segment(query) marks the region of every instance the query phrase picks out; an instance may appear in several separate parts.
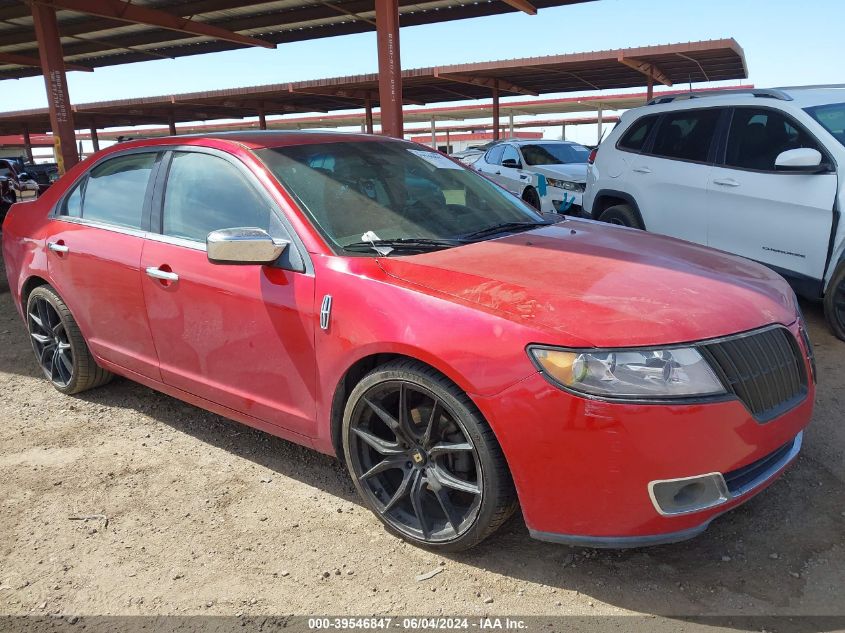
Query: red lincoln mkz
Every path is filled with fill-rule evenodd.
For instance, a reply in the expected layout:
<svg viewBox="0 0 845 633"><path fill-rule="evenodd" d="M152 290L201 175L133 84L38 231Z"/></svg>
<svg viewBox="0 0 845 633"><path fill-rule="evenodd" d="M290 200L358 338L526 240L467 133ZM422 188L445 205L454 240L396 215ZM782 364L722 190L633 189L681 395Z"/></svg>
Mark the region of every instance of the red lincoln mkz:
<svg viewBox="0 0 845 633"><path fill-rule="evenodd" d="M677 541L701 533L713 518L765 488L796 456L813 408L814 376L812 353L792 290L780 277L755 263L676 240L587 221L565 220L554 225L484 177L423 146L376 136L265 132L207 137L174 137L118 144L75 167L35 202L13 205L3 227L3 253L12 293L28 328L37 361L55 388L70 395L106 383L114 373L254 427L344 458L361 498L390 531L417 544L448 550L467 549L492 533L520 506L533 537L577 545L624 547Z"/></svg>

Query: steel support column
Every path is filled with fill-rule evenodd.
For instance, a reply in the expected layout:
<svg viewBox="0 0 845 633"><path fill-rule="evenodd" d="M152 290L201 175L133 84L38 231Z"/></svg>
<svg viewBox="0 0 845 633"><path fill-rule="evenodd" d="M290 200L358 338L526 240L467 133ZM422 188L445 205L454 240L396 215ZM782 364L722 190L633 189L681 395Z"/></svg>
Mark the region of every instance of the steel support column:
<svg viewBox="0 0 845 633"><path fill-rule="evenodd" d="M452 153L450 143L450 131L447 127L446 132L446 151L447 155Z"/></svg>
<svg viewBox="0 0 845 633"><path fill-rule="evenodd" d="M514 116L513 111L509 112L509 138L514 138Z"/></svg>
<svg viewBox="0 0 845 633"><path fill-rule="evenodd" d="M493 101L492 105L493 125L493 140L499 140L501 136L500 131L500 112L499 93L498 80L495 80L492 89L492 97Z"/></svg>
<svg viewBox="0 0 845 633"><path fill-rule="evenodd" d="M650 101L653 97L653 84L654 80L653 76L649 73L647 81L647 101Z"/></svg>
<svg viewBox="0 0 845 633"><path fill-rule="evenodd" d="M92 123L90 130L91 139L93 147L93 151L96 152L100 151L100 148L98 136L98 132L96 124Z"/></svg>
<svg viewBox="0 0 845 633"><path fill-rule="evenodd" d="M33 155L30 133L28 124L24 123L22 127L22 131L24 146L24 150L26 158L29 163L34 162Z"/></svg>
<svg viewBox="0 0 845 633"><path fill-rule="evenodd" d="M366 97L364 101L365 111L365 129L361 130L369 134L373 134L374 132L373 116L372 105L372 101L370 97Z"/></svg>
<svg viewBox="0 0 845 633"><path fill-rule="evenodd" d="M561 140L566 140L566 125L564 122L561 126Z"/></svg>
<svg viewBox="0 0 845 633"><path fill-rule="evenodd" d="M169 134L172 136L175 136L177 132L175 122L175 115L171 112L168 117Z"/></svg>
<svg viewBox="0 0 845 633"><path fill-rule="evenodd" d="M603 135L603 111L601 106L598 106L597 111L597 144L600 143Z"/></svg>
<svg viewBox="0 0 845 633"><path fill-rule="evenodd" d="M437 148L436 127L436 122L434 116L431 119L431 144L432 148Z"/></svg>
<svg viewBox="0 0 845 633"><path fill-rule="evenodd" d="M263 106L261 106L258 111L259 123L259 128L262 130L267 130L267 127L265 111Z"/></svg>
<svg viewBox="0 0 845 633"><path fill-rule="evenodd" d="M375 0L379 73L379 97L381 116L381 128L382 134L398 138L403 138L402 84L400 50L398 0Z"/></svg>
<svg viewBox="0 0 845 633"><path fill-rule="evenodd" d="M32 13L48 100L50 119L54 140L54 151L59 173L62 174L79 162L71 105L69 100L65 70L59 32L54 8L38 3L31 3Z"/></svg>

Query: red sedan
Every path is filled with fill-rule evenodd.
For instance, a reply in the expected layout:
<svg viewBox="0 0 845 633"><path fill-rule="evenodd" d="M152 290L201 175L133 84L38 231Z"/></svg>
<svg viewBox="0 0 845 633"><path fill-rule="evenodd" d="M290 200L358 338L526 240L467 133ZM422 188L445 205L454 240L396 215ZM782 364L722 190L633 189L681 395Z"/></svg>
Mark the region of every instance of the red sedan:
<svg viewBox="0 0 845 633"><path fill-rule="evenodd" d="M390 531L417 544L445 550L467 549L491 534L519 507L535 538L578 545L625 547L676 541L697 535L717 516L768 486L796 456L812 412L815 380L812 352L792 290L779 276L752 262L653 234L574 219L554 224L486 179L426 147L364 134L261 133L145 140L113 146L77 166L35 202L13 206L3 226L3 252L11 289L46 377L63 393L72 394L105 384L115 373L212 411L345 460L361 498Z"/></svg>

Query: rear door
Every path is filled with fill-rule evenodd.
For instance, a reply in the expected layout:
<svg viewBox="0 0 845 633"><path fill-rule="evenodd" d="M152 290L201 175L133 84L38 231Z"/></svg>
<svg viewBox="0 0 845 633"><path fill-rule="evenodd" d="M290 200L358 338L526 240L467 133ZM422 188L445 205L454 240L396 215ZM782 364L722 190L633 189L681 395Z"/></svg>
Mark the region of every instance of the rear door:
<svg viewBox="0 0 845 633"><path fill-rule="evenodd" d="M660 119L650 147L645 153L631 155L629 177L632 192L643 216L646 230L704 244L707 240L707 189L716 145L715 140L722 108L686 109L664 114Z"/></svg>
<svg viewBox="0 0 845 633"><path fill-rule="evenodd" d="M141 287L140 263L152 183L161 158L157 152L142 151L129 153L105 160L94 167L61 202L48 237L48 269L54 285L79 324L89 346L95 355L142 376L159 380L158 362L149 327Z"/></svg>
<svg viewBox="0 0 845 633"><path fill-rule="evenodd" d="M804 147L819 150L828 164L833 164L823 147L806 129L784 112L770 108L752 107L737 107L733 111L723 155L711 174L708 197L708 244L716 248L741 255L766 264L792 277L819 280L823 278L833 219L833 211L838 178L833 170L817 174L782 173L775 169L775 160L782 151Z"/></svg>
<svg viewBox="0 0 845 633"><path fill-rule="evenodd" d="M145 245L141 261L143 291L164 382L189 393L303 435L314 435L316 379L314 292L314 274L307 271L304 251L300 251L279 209L242 162L220 151L175 151L166 159L166 182L158 195L152 230ZM219 265L208 262L205 239L215 229L256 226L292 243L275 265Z"/></svg>
<svg viewBox="0 0 845 633"><path fill-rule="evenodd" d="M504 145L500 144L494 146L487 151L483 158L476 163L475 168L493 181L501 185L503 184L501 176L502 173L500 164L504 150Z"/></svg>

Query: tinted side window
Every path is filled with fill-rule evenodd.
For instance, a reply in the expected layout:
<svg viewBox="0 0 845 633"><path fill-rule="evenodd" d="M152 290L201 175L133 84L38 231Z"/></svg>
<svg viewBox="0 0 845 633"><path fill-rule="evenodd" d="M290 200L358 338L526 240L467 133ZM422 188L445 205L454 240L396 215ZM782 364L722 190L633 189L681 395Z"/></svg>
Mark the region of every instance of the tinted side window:
<svg viewBox="0 0 845 633"><path fill-rule="evenodd" d="M71 217L80 217L82 210L82 194L86 180L84 177L76 186L65 200L62 209L62 214Z"/></svg>
<svg viewBox="0 0 845 633"><path fill-rule="evenodd" d="M775 161L780 152L800 148L811 148L822 152L817 143L807 133L798 129L782 114L771 110L750 108L737 108L733 115L727 144L725 162L726 166L760 170L775 170Z"/></svg>
<svg viewBox="0 0 845 633"><path fill-rule="evenodd" d="M618 142L618 147L624 149L635 151L642 151L644 145L658 117L654 115L645 117L634 123Z"/></svg>
<svg viewBox="0 0 845 633"><path fill-rule="evenodd" d="M717 123L721 110L712 109L710 110L684 111L667 114L661 121L651 154L668 158L702 162L707 160L709 150L714 137Z"/></svg>
<svg viewBox="0 0 845 633"><path fill-rule="evenodd" d="M237 168L222 158L206 154L189 152L174 153L168 175L163 208L163 233L170 236L204 242L210 232L223 228L252 227L270 230L271 212L269 206Z"/></svg>
<svg viewBox="0 0 845 633"><path fill-rule="evenodd" d="M487 153L485 157L486 162L493 164L500 164L502 156L504 149L504 145L497 145L490 149Z"/></svg>
<svg viewBox="0 0 845 633"><path fill-rule="evenodd" d="M82 204L82 217L89 220L94 220L125 227L140 229L148 182L156 156L156 153L137 153L110 159L94 168L87 177Z"/></svg>
<svg viewBox="0 0 845 633"><path fill-rule="evenodd" d="M502 162L508 159L513 160L519 163L521 162L519 154L515 148L510 145L506 145L503 152L502 157Z"/></svg>

